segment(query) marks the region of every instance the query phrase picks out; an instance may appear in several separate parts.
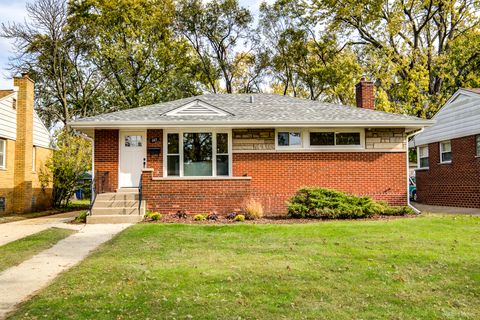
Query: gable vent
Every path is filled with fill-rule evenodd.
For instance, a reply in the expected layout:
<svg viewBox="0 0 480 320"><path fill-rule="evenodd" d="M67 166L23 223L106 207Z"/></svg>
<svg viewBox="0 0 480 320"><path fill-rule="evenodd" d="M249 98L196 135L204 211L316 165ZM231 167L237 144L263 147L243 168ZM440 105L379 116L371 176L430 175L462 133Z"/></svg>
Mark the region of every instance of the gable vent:
<svg viewBox="0 0 480 320"><path fill-rule="evenodd" d="M228 113L220 109L198 100L196 100L185 105L170 111L165 114L168 116L224 116L228 115Z"/></svg>

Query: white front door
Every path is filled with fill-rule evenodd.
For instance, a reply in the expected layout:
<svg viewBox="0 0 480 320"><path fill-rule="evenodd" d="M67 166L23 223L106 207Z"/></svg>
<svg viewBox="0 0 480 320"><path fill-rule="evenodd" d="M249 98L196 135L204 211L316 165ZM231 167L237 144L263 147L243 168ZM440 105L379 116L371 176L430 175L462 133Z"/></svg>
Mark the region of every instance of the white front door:
<svg viewBox="0 0 480 320"><path fill-rule="evenodd" d="M126 132L121 131L120 136L120 157L119 180L119 187L138 187L142 169L145 158L145 149L146 145L145 136L145 132L139 131L124 131Z"/></svg>

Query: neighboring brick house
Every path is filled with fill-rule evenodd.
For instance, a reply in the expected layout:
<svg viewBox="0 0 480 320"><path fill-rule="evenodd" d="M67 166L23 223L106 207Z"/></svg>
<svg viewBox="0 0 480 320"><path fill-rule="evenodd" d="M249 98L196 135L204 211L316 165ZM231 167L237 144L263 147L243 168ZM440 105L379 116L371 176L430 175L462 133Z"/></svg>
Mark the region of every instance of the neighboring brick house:
<svg viewBox="0 0 480 320"><path fill-rule="evenodd" d="M417 202L432 205L480 208L480 89L459 89L446 103L433 118L437 122L418 135L412 140L411 145L417 148L418 168L415 173L417 188Z"/></svg>
<svg viewBox="0 0 480 320"><path fill-rule="evenodd" d="M19 214L44 209L50 207L52 202L52 185L42 186L38 175L46 160L51 154L49 133L34 110L34 82L24 73L22 77L14 78L14 90L0 90L0 214L13 213Z"/></svg>
<svg viewBox="0 0 480 320"><path fill-rule="evenodd" d="M97 192L123 192L125 188L142 186L142 198L148 207L165 213L186 210L195 213L215 210L222 214L239 209L247 198L259 199L268 214L286 213L286 202L300 187L311 186L331 188L359 195L365 195L397 205L407 205L407 172L406 151L407 135L432 123L428 120L374 110L373 82L363 80L357 87L357 108L272 94L209 94L82 119L71 123L72 127L85 133L94 139L94 169ZM122 199L126 201L126 196L103 195L98 213L106 214L115 212L106 199ZM123 212L135 212L124 207ZM95 215L95 205L92 220Z"/></svg>

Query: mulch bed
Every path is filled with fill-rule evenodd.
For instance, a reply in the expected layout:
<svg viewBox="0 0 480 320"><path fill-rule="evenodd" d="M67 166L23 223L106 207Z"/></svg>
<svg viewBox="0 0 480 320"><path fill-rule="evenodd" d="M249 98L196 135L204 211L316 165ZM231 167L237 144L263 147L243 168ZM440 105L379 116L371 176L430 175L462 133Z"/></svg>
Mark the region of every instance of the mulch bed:
<svg viewBox="0 0 480 320"><path fill-rule="evenodd" d="M220 224L297 224L314 223L332 221L362 221L391 220L415 218L418 215L392 216L382 216L380 215L365 219L324 219L306 219L288 218L280 216L265 217L260 219L252 220L246 220L242 222L235 221L219 215L218 220L211 220L197 221L193 220L193 215L188 215L187 218L179 218L174 214L166 214L158 221L144 221L140 223L154 223L158 224L167 223L194 224L205 224L209 225Z"/></svg>

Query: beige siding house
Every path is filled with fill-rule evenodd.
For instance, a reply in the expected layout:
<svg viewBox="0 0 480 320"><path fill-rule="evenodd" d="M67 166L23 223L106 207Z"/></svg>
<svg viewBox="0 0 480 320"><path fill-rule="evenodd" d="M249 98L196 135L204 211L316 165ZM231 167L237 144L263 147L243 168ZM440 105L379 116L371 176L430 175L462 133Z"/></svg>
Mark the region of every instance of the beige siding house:
<svg viewBox="0 0 480 320"><path fill-rule="evenodd" d="M34 82L26 74L14 79L14 90L0 90L0 214L17 213L23 213L51 207L52 193L52 185L42 186L39 180L39 173L43 167L45 162L51 155L50 145L51 141L49 132L42 122L34 109Z"/></svg>

